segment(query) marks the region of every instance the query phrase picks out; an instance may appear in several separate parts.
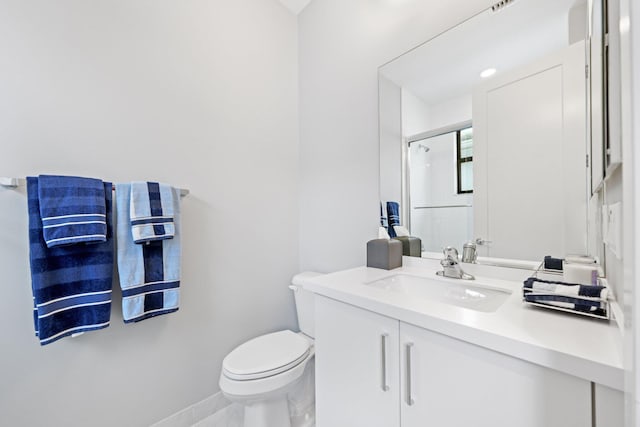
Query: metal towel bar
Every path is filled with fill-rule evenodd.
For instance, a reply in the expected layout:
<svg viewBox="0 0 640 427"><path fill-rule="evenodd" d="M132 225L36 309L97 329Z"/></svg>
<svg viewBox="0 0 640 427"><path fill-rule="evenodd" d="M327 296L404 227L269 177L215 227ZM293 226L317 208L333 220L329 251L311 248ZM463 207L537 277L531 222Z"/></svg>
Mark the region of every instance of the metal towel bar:
<svg viewBox="0 0 640 427"><path fill-rule="evenodd" d="M414 206L413 209L430 209L449 208L457 208L468 207L472 207L472 205L468 204L463 204L459 205L449 205L429 206Z"/></svg>
<svg viewBox="0 0 640 427"><path fill-rule="evenodd" d="M11 188L15 188L26 185L26 179L22 178L0 177L0 186ZM190 191L187 189L180 188L180 193L181 197L188 195ZM112 189L115 191L115 184Z"/></svg>

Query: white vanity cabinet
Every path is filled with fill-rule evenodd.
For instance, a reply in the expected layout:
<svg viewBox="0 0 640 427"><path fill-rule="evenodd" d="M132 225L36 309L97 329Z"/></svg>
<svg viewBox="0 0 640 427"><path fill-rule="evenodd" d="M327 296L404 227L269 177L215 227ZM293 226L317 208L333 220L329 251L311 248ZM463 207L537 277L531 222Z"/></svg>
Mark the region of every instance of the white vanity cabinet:
<svg viewBox="0 0 640 427"><path fill-rule="evenodd" d="M591 382L539 366L328 298L316 295L316 403L318 427L455 427L463 426L485 427L591 427Z"/></svg>
<svg viewBox="0 0 640 427"><path fill-rule="evenodd" d="M401 322L400 327L402 399L401 408L402 427L428 426L443 427L473 426L478 427L580 427L591 426L591 382L581 379L509 356Z"/></svg>
<svg viewBox="0 0 640 427"><path fill-rule="evenodd" d="M315 296L316 314L315 334L316 356L316 426L321 427L400 427L399 356L399 321L323 297Z"/></svg>

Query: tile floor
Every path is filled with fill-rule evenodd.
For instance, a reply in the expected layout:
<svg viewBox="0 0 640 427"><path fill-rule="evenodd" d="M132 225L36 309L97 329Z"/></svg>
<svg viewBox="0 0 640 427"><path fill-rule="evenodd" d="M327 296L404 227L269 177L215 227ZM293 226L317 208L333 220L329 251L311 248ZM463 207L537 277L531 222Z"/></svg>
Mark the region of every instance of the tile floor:
<svg viewBox="0 0 640 427"><path fill-rule="evenodd" d="M193 425L193 427L243 427L243 408L238 404L231 404Z"/></svg>
<svg viewBox="0 0 640 427"><path fill-rule="evenodd" d="M206 418L196 423L191 427L243 427L243 407L238 404L231 404ZM313 415L301 414L297 416L293 416L292 423L292 427L315 427L315 420L313 419Z"/></svg>

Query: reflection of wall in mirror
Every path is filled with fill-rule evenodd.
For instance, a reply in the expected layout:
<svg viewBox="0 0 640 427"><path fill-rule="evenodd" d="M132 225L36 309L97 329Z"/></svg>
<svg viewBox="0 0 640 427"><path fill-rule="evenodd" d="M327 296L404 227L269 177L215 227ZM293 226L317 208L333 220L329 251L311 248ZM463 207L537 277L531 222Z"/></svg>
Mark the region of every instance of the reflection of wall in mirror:
<svg viewBox="0 0 640 427"><path fill-rule="evenodd" d="M405 138L421 133L435 130L472 119L472 98L470 93L461 96L453 97L435 104L428 104L408 90L404 88L402 90L402 131Z"/></svg>
<svg viewBox="0 0 640 427"><path fill-rule="evenodd" d="M433 129L430 127L431 117L430 107L421 99L409 90L403 87L401 91L402 127L402 134L404 138Z"/></svg>

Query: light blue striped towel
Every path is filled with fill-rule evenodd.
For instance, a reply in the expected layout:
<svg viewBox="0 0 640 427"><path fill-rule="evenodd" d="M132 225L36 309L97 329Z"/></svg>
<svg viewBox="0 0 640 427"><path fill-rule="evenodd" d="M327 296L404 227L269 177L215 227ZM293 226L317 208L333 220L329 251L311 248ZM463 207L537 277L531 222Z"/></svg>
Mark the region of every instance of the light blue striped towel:
<svg viewBox="0 0 640 427"><path fill-rule="evenodd" d="M99 179L65 176L42 175L38 176L38 194L43 236L48 248L65 245L81 243L94 243L105 242L107 232L104 183Z"/></svg>
<svg viewBox="0 0 640 427"><path fill-rule="evenodd" d="M391 238L396 237L394 226L400 226L400 208L398 202L388 201L386 205L387 207L388 229L388 233Z"/></svg>
<svg viewBox="0 0 640 427"><path fill-rule="evenodd" d="M114 247L112 228L112 198L111 183L103 183L105 198L107 233L106 242L87 245L68 245L49 248L44 241L39 201L39 179L35 177L27 177L27 192L29 223L29 251L34 307L34 320L35 332L43 346L66 336L82 332L105 328L109 326L110 318Z"/></svg>
<svg viewBox="0 0 640 427"><path fill-rule="evenodd" d="M150 241L146 244L136 244L133 239L130 224L130 184L116 184L117 246L117 258L120 283L123 299L122 306L125 323L135 322L151 317L176 311L179 307L179 296L181 247L180 236L179 209L180 198L178 189L171 189L173 196L174 235L173 239Z"/></svg>
<svg viewBox="0 0 640 427"><path fill-rule="evenodd" d="M380 226L385 228L386 229L388 228L388 224L387 215L386 209L383 209L383 206L381 201L380 204Z"/></svg>
<svg viewBox="0 0 640 427"><path fill-rule="evenodd" d="M175 234L174 217L174 192L172 187L166 184L154 182L132 182L130 194L130 216L131 230L134 242L139 244L148 242L168 239L172 239Z"/></svg>

